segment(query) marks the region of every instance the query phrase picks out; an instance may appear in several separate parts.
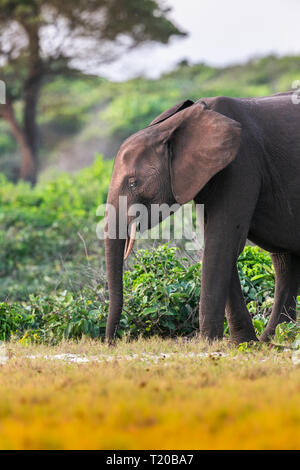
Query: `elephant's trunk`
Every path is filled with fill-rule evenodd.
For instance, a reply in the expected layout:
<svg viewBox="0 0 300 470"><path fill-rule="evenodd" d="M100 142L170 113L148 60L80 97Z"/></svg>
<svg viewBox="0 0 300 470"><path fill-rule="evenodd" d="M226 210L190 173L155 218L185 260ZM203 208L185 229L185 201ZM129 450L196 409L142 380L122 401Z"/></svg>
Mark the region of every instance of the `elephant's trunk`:
<svg viewBox="0 0 300 470"><path fill-rule="evenodd" d="M111 341L115 338L119 323L123 304L123 260L125 243L125 239L111 239L107 238L105 241L106 263L107 276L109 293L109 311L106 329L106 340Z"/></svg>
<svg viewBox="0 0 300 470"><path fill-rule="evenodd" d="M113 187L111 184L107 202L106 225L105 229L107 238L105 240L106 267L109 295L109 310L106 328L106 339L111 342L115 338L119 324L123 303L123 262L125 243L126 239L122 236L120 228L119 214L122 209L119 206L119 195L117 191L113 191ZM112 205L114 209L112 212L111 207Z"/></svg>
<svg viewBox="0 0 300 470"><path fill-rule="evenodd" d="M115 337L119 323L123 304L123 260L127 259L132 249L135 240L136 228L136 224L134 221L131 225L130 234L127 238L125 246L125 239L116 238L116 239L107 238L105 241L106 265L109 294L109 311L106 329L106 339L111 342Z"/></svg>

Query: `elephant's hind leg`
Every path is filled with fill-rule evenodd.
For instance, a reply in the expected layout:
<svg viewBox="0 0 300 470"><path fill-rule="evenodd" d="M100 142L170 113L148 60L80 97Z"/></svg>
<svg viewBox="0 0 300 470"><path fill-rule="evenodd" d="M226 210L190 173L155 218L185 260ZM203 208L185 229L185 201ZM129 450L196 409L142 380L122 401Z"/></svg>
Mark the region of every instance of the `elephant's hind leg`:
<svg viewBox="0 0 300 470"><path fill-rule="evenodd" d="M279 254L271 254L275 272L275 300L271 315L267 326L260 338L261 341L267 341L274 335L277 324L281 322L296 321L296 304L297 296L300 284L300 258L294 255L285 253Z"/></svg>
<svg viewBox="0 0 300 470"><path fill-rule="evenodd" d="M239 277L236 265L233 270L229 293L229 295L226 304L226 315L230 331L230 337L232 341L238 344L243 342L256 341L258 340L256 336L251 317L248 311L242 291Z"/></svg>

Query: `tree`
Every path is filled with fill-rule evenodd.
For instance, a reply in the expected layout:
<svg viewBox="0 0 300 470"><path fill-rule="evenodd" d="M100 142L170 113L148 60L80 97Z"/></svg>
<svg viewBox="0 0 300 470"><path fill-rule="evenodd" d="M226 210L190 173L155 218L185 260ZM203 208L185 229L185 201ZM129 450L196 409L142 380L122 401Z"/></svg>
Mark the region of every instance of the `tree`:
<svg viewBox="0 0 300 470"><path fill-rule="evenodd" d="M37 107L43 81L59 74L71 74L84 64L87 70L93 64L116 60L118 56L142 44L152 41L167 43L172 35L185 35L168 18L169 8L165 7L160 0L75 0L0 0L0 63L1 67L0 78L5 81L7 88L6 104L0 105L0 114L9 124L12 132L17 141L22 157L20 177L35 184L38 170L38 146ZM22 104L21 117L16 118L16 102Z"/></svg>

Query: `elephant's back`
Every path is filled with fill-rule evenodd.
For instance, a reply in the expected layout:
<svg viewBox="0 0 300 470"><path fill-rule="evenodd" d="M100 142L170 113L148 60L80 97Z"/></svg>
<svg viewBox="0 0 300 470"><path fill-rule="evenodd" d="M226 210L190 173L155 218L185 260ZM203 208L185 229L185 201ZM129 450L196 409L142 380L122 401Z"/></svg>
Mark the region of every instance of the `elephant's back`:
<svg viewBox="0 0 300 470"><path fill-rule="evenodd" d="M298 96L296 92L285 92L269 96L254 98L234 98L221 96L212 98L206 98L202 99L209 108L239 122L246 131L255 139L272 153L276 152L282 155L288 155L300 159L300 91Z"/></svg>

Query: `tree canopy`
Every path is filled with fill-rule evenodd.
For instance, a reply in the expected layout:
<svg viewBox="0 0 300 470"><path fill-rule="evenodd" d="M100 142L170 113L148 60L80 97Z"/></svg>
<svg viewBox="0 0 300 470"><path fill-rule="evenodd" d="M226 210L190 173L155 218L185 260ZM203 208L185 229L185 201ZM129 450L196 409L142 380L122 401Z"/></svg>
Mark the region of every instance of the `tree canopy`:
<svg viewBox="0 0 300 470"><path fill-rule="evenodd" d="M87 70L95 64L116 60L120 55L142 44L153 41L167 43L172 35L182 36L186 34L176 27L168 17L170 9L160 0L78 0L74 1L66 0L0 0L0 59L1 71L0 78L7 83L7 105L0 105L0 115L10 123L11 130L18 141L23 157L20 177L35 183L38 169L38 136L36 120L37 108L40 91L44 79L55 75L74 73L75 69ZM13 104L17 100L21 100L23 105L23 115L21 125L15 119Z"/></svg>

